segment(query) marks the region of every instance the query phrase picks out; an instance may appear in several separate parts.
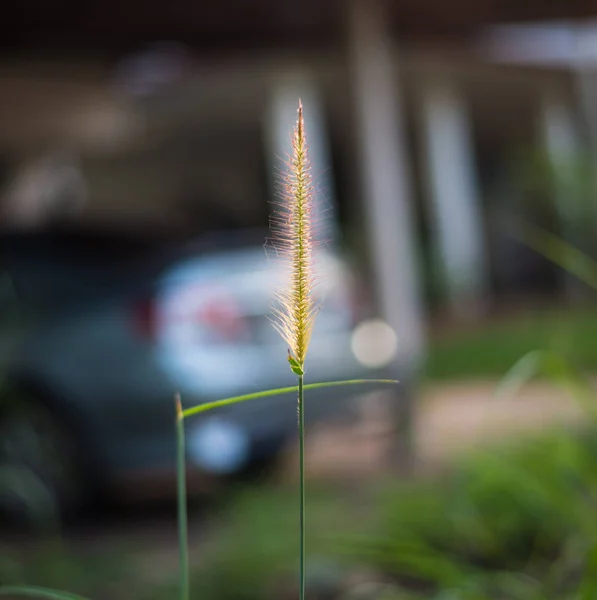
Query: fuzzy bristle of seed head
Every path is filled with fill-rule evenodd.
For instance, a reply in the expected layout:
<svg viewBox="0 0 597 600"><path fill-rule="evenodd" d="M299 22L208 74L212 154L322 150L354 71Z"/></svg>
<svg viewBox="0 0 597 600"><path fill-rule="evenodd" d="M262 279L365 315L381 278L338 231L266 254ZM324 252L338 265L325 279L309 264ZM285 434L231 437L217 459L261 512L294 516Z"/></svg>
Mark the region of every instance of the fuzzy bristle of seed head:
<svg viewBox="0 0 597 600"><path fill-rule="evenodd" d="M284 257L288 268L288 280L283 288L278 292L274 326L288 345L291 357L302 370L306 356L315 320L316 309L313 290L314 280L312 251L313 247L313 230L312 217L313 191L304 125L303 106L299 99L297 120L292 137L292 154L287 162L281 201L282 214L278 217L278 226L274 235L274 243L279 253Z"/></svg>

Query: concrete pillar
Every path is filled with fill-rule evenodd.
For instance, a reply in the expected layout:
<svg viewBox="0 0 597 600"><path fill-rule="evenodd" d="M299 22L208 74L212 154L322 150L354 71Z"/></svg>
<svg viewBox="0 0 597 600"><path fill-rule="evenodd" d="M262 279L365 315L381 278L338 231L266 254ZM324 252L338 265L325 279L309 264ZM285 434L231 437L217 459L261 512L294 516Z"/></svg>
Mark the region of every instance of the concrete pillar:
<svg viewBox="0 0 597 600"><path fill-rule="evenodd" d="M268 170L275 178L285 171L284 161L292 154L292 132L296 124L298 101L303 103L305 119L305 130L309 146L309 155L314 186L314 221L316 225L315 236L329 246L335 244L338 233L336 203L331 166L331 156L328 141L328 136L321 99L316 84L305 72L291 72L279 76L273 81L265 116L265 135L268 148L266 156L271 157L275 164L273 169L268 164ZM272 189L277 193L276 187L279 182L274 179Z"/></svg>
<svg viewBox="0 0 597 600"><path fill-rule="evenodd" d="M453 314L460 318L469 318L482 312L485 302L487 263L483 231L483 223L477 188L475 159L467 110L463 97L454 83L446 79L429 80L423 89L421 105L428 187L431 201L437 257L441 266L447 298Z"/></svg>
<svg viewBox="0 0 597 600"><path fill-rule="evenodd" d="M365 205L366 224L381 314L396 331L399 347L397 363L402 372L416 372L424 356L425 344L423 309L420 292L415 226L411 204L410 177L401 105L395 73L396 69L395 48L389 31L383 3L376 0L351 0L349 4L349 54L352 82L352 90L356 107L356 142L358 146L363 201Z"/></svg>
<svg viewBox="0 0 597 600"><path fill-rule="evenodd" d="M381 317L396 331L398 349L394 366L401 383L392 396L388 406L395 429L394 446L388 456L391 467L407 473L413 466L413 387L425 353L424 308L421 301L415 225L411 201L410 176L401 106L395 74L396 66L393 44L383 3L376 0L351 0L349 4L349 55L356 113L356 141L359 153L359 163L367 233Z"/></svg>

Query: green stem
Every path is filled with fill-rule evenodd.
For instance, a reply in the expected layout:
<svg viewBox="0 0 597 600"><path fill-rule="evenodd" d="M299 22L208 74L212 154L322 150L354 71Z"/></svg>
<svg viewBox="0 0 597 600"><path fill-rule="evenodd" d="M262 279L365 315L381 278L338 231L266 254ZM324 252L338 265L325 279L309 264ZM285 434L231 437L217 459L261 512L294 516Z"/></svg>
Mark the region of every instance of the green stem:
<svg viewBox="0 0 597 600"><path fill-rule="evenodd" d="M305 535L306 531L305 522L305 476L304 453L305 442L304 427L304 400L303 375L298 375L298 417L299 439L299 492L300 496L299 505L300 550L299 569L300 576L299 593L299 600L305 600L305 588L306 578L305 559L306 555L305 548Z"/></svg>
<svg viewBox="0 0 597 600"><path fill-rule="evenodd" d="M176 398L176 423L177 445L177 486L178 520L179 556L180 566L180 600L189 600L189 569L188 546L188 528L187 505L186 478L185 443L184 422L184 417L179 395Z"/></svg>

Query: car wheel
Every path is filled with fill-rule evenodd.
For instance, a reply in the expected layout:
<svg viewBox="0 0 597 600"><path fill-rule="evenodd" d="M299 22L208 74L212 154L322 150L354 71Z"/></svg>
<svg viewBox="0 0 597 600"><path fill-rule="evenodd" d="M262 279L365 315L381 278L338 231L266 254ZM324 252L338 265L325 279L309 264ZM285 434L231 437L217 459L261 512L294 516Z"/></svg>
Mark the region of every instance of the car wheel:
<svg viewBox="0 0 597 600"><path fill-rule="evenodd" d="M22 397L4 403L0 409L0 514L11 523L46 525L59 522L80 506L82 495L80 473L78 466L78 449L71 434L58 417L42 404Z"/></svg>

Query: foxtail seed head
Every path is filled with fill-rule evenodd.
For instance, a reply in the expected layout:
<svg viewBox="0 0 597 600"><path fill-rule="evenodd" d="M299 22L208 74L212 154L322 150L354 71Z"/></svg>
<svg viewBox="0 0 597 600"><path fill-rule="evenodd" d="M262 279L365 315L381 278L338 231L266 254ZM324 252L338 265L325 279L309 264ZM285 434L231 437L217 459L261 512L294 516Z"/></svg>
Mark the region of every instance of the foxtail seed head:
<svg viewBox="0 0 597 600"><path fill-rule="evenodd" d="M314 280L312 252L313 248L313 228L312 219L313 189L305 135L302 103L299 101L298 116L292 139L292 154L287 163L283 183L281 203L281 213L278 217L274 238L275 247L288 263L289 277L287 284L277 295L278 305L276 309L274 326L289 346L289 354L288 358L292 371L299 375L303 373L305 360L314 324L316 309L313 290Z"/></svg>

